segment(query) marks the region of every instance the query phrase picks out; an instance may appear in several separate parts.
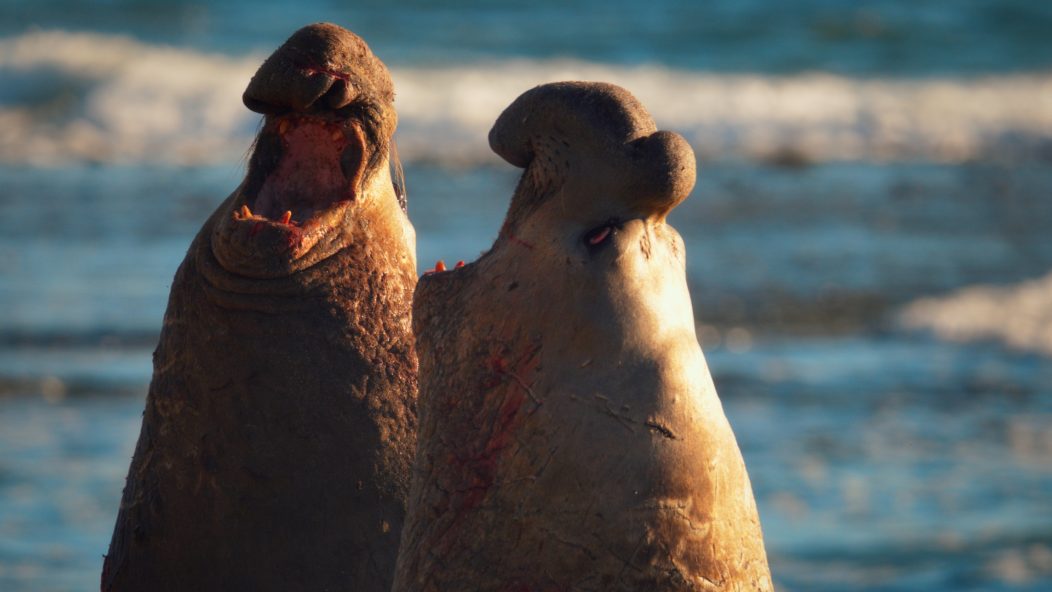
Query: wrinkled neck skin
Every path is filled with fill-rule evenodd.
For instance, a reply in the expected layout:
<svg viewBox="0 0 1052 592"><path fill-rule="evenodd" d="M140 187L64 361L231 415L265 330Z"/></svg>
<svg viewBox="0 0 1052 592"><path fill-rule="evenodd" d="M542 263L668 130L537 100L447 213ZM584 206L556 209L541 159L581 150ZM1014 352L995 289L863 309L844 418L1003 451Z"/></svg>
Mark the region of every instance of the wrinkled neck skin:
<svg viewBox="0 0 1052 592"><path fill-rule="evenodd" d="M416 363L410 325L410 300L416 281L412 233L383 173L378 175L343 213L342 221L324 244L326 257L309 253L297 259L277 259L293 272L269 278L250 277L224 265L224 243L213 240L242 197L240 189L224 202L199 233L175 278L158 348L142 429L103 574L103 590L389 590L402 526L415 438Z"/></svg>
<svg viewBox="0 0 1052 592"><path fill-rule="evenodd" d="M241 309L275 313L292 313L299 307L296 298L309 294L331 290L333 271L362 263L358 255L367 251L371 269L350 270L356 275L365 276L375 273L389 274L394 283L389 289L411 293L415 282L415 233L405 214L397 203L386 159L363 187L361 195L320 216L313 226L297 234L298 229L286 230L267 223L238 220L235 215L246 200L244 183L218 208L200 232L191 249L209 296L216 305L231 310Z"/></svg>

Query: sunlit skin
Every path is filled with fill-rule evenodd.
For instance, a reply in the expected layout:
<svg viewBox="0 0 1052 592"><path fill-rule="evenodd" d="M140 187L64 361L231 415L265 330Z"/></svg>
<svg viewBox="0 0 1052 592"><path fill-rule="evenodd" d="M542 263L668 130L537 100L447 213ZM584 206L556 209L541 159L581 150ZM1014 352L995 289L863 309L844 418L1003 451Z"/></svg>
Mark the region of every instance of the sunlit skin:
<svg viewBox="0 0 1052 592"><path fill-rule="evenodd" d="M420 430L411 497L394 590L400 592L460 590L585 591L771 590L771 580L748 476L697 342L686 279L684 242L664 219L694 185L694 156L681 136L657 130L640 104L621 88L595 83L545 85L523 95L504 112L490 133L490 145L506 160L525 169L496 242L478 261L449 269L441 262L421 280L414 298L414 323L421 369Z"/></svg>

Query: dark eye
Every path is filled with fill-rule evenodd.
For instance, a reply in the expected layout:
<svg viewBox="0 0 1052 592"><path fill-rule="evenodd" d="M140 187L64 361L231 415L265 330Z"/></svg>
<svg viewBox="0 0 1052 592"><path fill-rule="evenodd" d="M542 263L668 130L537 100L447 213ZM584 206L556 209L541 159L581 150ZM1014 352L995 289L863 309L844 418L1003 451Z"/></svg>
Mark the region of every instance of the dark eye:
<svg viewBox="0 0 1052 592"><path fill-rule="evenodd" d="M592 229L586 232L583 238L585 245L591 248L598 247L607 241L615 232L621 228L621 221L616 219L611 219L603 224Z"/></svg>

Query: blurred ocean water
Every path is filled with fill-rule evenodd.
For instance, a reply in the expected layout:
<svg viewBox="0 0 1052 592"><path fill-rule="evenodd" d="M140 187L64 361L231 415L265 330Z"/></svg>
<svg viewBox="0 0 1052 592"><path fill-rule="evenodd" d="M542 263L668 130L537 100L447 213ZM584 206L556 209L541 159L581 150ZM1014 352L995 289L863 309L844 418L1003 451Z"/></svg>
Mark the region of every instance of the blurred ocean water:
<svg viewBox="0 0 1052 592"><path fill-rule="evenodd" d="M138 428L156 340L172 276L199 224L239 182L258 118L242 107L239 96L258 63L300 24L329 19L359 32L391 67L398 93L400 153L405 163L420 265L476 258L494 239L519 172L490 153L485 138L492 121L515 96L538 83L563 79L607 80L627 87L645 103L661 128L682 132L699 156L699 186L670 219L688 243L688 271L702 345L750 469L776 581L783 590L1048 590L1052 584L1052 113L1052 4L1024 0L795 2L533 2L526 9L487 2L301 3L120 1L92 4L41 0L0 4L0 550L0 590L78 590L96 586Z"/></svg>

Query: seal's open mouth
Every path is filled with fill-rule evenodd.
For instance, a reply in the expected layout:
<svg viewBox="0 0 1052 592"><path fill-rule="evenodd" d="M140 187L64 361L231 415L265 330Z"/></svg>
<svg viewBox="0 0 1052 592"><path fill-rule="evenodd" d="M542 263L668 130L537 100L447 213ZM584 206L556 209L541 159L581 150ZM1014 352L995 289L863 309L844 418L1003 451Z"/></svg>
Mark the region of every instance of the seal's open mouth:
<svg viewBox="0 0 1052 592"><path fill-rule="evenodd" d="M355 198L360 186L364 159L361 133L353 123L344 120L294 114L269 118L259 136L250 167L249 180L242 195L243 202L234 205L233 220L244 225L248 233L255 234L266 228L280 229L289 235L289 247L294 248L311 235L328 230L342 218L341 213Z"/></svg>
<svg viewBox="0 0 1052 592"><path fill-rule="evenodd" d="M225 270L252 278L280 277L309 268L339 252L370 232L368 218L360 216L378 209L386 211L392 194L405 211L404 193L397 170L383 170L385 165L397 167L392 137L398 120L393 110L394 93L388 71L360 38L334 25L320 24L300 29L261 65L242 96L246 107L266 116L250 159L246 178L216 219L211 237L212 253Z"/></svg>

